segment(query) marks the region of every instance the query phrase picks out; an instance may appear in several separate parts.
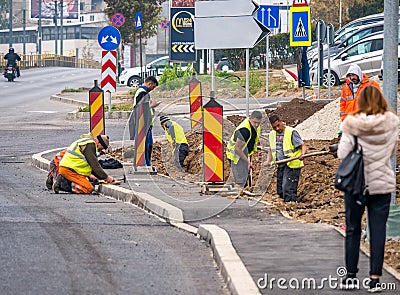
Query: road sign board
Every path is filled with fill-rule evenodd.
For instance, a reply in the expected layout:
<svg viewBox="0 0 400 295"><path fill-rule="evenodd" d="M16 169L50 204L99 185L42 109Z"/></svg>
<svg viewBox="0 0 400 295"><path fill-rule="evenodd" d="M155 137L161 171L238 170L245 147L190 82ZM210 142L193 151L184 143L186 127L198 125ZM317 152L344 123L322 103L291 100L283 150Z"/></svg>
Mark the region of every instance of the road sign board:
<svg viewBox="0 0 400 295"><path fill-rule="evenodd" d="M160 22L162 23L160 24L162 29L165 30L167 30L170 26L170 22L169 20L165 20Z"/></svg>
<svg viewBox="0 0 400 295"><path fill-rule="evenodd" d="M303 6L299 7L290 7L290 46L311 46L311 28L310 7L308 6Z"/></svg>
<svg viewBox="0 0 400 295"><path fill-rule="evenodd" d="M306 0L293 0L292 7L297 7L308 6L308 4Z"/></svg>
<svg viewBox="0 0 400 295"><path fill-rule="evenodd" d="M252 48L264 37L270 33L270 30L252 16L238 16L234 17L225 17L195 18L195 45L196 49L215 49L238 48Z"/></svg>
<svg viewBox="0 0 400 295"><path fill-rule="evenodd" d="M230 16L234 16L253 15L256 10L258 9L259 5L254 2L250 0L232 0L226 1L201 1L195 2L196 17L211 17Z"/></svg>
<svg viewBox="0 0 400 295"><path fill-rule="evenodd" d="M98 34L98 42L101 48L105 50L115 50L119 45L121 40L121 36L119 30L116 28L112 26L107 26L102 28Z"/></svg>
<svg viewBox="0 0 400 295"><path fill-rule="evenodd" d="M102 72L101 74L102 78L101 83L101 87L104 92L115 92L116 90L116 58L117 54L115 50L111 50L113 51L102 51Z"/></svg>
<svg viewBox="0 0 400 295"><path fill-rule="evenodd" d="M194 20L194 8L171 8L170 13L171 17L170 44L171 48L170 52L171 60L176 61L196 61L196 53L194 44L194 29L195 25Z"/></svg>
<svg viewBox="0 0 400 295"><path fill-rule="evenodd" d="M196 49L215 49L238 48L252 48L265 36L269 34L270 30L252 16L259 6L255 2L248 0L231 0L229 1L203 1L195 2L195 45Z"/></svg>
<svg viewBox="0 0 400 295"><path fill-rule="evenodd" d="M111 17L111 21L114 26L118 27L122 26L125 22L125 17L120 13L116 13Z"/></svg>
<svg viewBox="0 0 400 295"><path fill-rule="evenodd" d="M135 29L138 30L142 29L142 12L137 12L135 18Z"/></svg>
<svg viewBox="0 0 400 295"><path fill-rule="evenodd" d="M257 18L262 24L268 28L279 28L279 17L280 15L279 10L279 6L271 6L261 5L257 12Z"/></svg>

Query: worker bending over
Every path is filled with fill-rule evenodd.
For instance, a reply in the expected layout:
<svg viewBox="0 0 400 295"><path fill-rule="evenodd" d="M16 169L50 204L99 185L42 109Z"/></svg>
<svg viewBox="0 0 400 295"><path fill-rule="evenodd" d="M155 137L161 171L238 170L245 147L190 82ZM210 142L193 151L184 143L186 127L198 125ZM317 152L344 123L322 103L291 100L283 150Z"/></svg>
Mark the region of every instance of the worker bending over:
<svg viewBox="0 0 400 295"><path fill-rule="evenodd" d="M55 193L59 193L59 191L63 191L81 194L89 194L95 189L90 180L105 180L105 182L110 183L115 182L115 179L106 173L98 162L97 155L102 149L106 150L109 145L109 137L105 135L99 135L94 138L81 138L72 143L68 148L64 156L60 162L59 173L53 185L53 189Z"/></svg>
<svg viewBox="0 0 400 295"><path fill-rule="evenodd" d="M172 152L174 156L174 164L180 171L184 172L184 161L187 156L189 152L188 142L185 135L184 130L179 124L174 121L170 120L170 118L166 116L162 115L160 118L160 123L165 132L167 138L172 147Z"/></svg>

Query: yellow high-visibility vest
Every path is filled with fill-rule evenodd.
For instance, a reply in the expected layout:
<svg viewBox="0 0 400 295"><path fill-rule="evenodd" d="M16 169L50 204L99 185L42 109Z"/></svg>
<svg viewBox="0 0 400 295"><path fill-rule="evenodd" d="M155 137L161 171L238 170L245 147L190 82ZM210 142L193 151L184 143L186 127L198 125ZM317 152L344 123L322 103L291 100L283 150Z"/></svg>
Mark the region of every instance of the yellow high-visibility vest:
<svg viewBox="0 0 400 295"><path fill-rule="evenodd" d="M302 152L301 148L296 150L296 149L291 140L294 129L288 126L287 125L284 132L283 145L283 150L284 156L289 158L294 157L300 156ZM273 160L276 161L276 136L277 132L274 130L270 132L269 137L269 141ZM300 168L304 166L304 165L303 161L297 159L286 163L291 168Z"/></svg>
<svg viewBox="0 0 400 295"><path fill-rule="evenodd" d="M184 144L182 143L188 144L187 139L185 135L184 130L179 124L171 120L170 121L173 125L175 136L175 142L178 144ZM164 124L164 130L168 141L172 144L173 142L173 140L171 136L168 131L168 129ZM174 153L175 148L174 146L172 152Z"/></svg>
<svg viewBox="0 0 400 295"><path fill-rule="evenodd" d="M226 154L228 159L232 160L235 164L237 164L240 158L235 151L235 146L236 142L234 139L235 134L239 129L244 128L248 129L250 133L249 139L247 140L245 145L243 146L243 150L247 148L247 146L252 137L252 128L250 123L249 118L246 118L235 130L230 139L227 145ZM261 130L260 126L258 126L256 130L256 136L254 145L252 151L248 151L248 155L250 156L255 153L257 149L257 145L259 138Z"/></svg>
<svg viewBox="0 0 400 295"><path fill-rule="evenodd" d="M60 163L60 166L72 169L79 174L86 176L90 176L92 171L91 167L86 160L86 159L81 151L80 147L89 143L95 143L93 139L89 138L82 138L72 143L68 148L65 154ZM97 152L97 148L96 144L95 144L96 148L96 154Z"/></svg>

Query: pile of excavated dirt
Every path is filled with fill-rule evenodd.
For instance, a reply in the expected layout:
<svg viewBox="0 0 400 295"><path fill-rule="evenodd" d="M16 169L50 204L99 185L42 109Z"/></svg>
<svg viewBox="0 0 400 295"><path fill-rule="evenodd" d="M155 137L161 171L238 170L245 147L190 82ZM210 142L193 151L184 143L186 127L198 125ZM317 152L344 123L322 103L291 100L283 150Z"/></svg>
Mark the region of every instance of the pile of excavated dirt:
<svg viewBox="0 0 400 295"><path fill-rule="evenodd" d="M334 177L340 160L329 154L305 158L305 165L301 172L298 191L298 201L286 203L276 195L276 182L273 169L262 170L262 162L265 158L265 151L258 150L253 156L252 161L255 165L252 172L253 184L257 183L261 171L262 181L261 185L265 188L262 200L270 204L271 208L278 210L301 222L314 223L324 223L340 226L345 224L343 194L334 188ZM337 142L336 136L338 128L337 122L339 114L336 110L338 101L334 101L325 106L313 102L300 99L295 99L282 105L273 111L266 111L268 116L274 113L279 114L288 125L296 127L304 138L305 143L308 148L308 152L325 151L329 150L329 145ZM202 131L198 128L186 133L189 144L190 152L185 162L185 173L181 173L174 168L170 145L166 142L156 142L153 148L153 155L152 162L158 172L173 177L195 182L202 181ZM385 262L394 268L400 270L400 241L388 241L386 245ZM236 126L245 118L243 116L233 115L228 117L224 123L224 139L228 141ZM230 167L225 156L224 169L224 180L230 182ZM397 173L397 203L400 203L400 175ZM268 124L266 129L270 131L270 126L266 117L261 124ZM397 158L400 158L400 150L397 150ZM250 187L248 191L255 191L255 187ZM265 178L266 173L271 176ZM264 140L262 146L266 145Z"/></svg>

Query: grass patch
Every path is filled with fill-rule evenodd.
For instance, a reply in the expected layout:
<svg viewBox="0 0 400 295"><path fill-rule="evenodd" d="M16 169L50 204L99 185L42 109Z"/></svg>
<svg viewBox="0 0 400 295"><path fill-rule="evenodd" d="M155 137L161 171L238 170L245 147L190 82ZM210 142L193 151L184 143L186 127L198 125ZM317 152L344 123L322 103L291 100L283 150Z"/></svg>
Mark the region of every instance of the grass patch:
<svg viewBox="0 0 400 295"><path fill-rule="evenodd" d="M66 88L61 91L61 93L71 93L84 92L90 90L87 88L82 87L77 89L75 88Z"/></svg>
<svg viewBox="0 0 400 295"><path fill-rule="evenodd" d="M111 106L111 111L131 111L132 107L130 104L115 104ZM78 112L89 112L89 105L84 106L86 107L79 107ZM108 113L108 105L105 105L104 109L106 113L107 111Z"/></svg>

